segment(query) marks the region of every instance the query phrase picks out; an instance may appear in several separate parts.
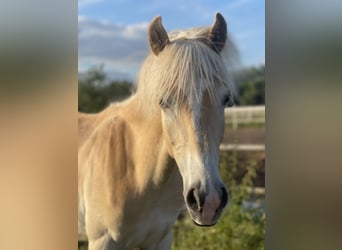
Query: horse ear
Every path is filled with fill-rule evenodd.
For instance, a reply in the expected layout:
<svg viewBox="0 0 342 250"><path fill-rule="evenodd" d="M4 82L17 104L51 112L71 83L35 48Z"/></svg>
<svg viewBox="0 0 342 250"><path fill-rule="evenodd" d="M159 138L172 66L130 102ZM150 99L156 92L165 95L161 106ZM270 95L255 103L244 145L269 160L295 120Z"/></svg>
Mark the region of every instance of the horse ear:
<svg viewBox="0 0 342 250"><path fill-rule="evenodd" d="M217 13L213 24L210 28L208 37L212 44L213 49L219 53L220 52L221 52L224 47L226 41L227 35L227 25L225 20L223 16L219 13Z"/></svg>
<svg viewBox="0 0 342 250"><path fill-rule="evenodd" d="M161 20L161 16L158 16L154 18L149 27L149 35L148 33L150 46L154 54L157 55L164 49L166 45L170 43L168 35L163 26Z"/></svg>

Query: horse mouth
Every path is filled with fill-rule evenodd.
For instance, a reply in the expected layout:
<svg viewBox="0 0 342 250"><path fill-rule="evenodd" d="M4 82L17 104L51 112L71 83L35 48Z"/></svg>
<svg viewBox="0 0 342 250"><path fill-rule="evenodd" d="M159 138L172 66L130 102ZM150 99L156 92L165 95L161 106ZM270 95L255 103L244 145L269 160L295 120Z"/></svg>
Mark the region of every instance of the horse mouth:
<svg viewBox="0 0 342 250"><path fill-rule="evenodd" d="M201 227L211 227L216 225L217 223L217 221L212 224L208 225L204 224L200 224L193 219L191 219L194 224L195 225Z"/></svg>
<svg viewBox="0 0 342 250"><path fill-rule="evenodd" d="M189 210L189 216L191 219L194 225L195 225L199 227L211 227L216 225L218 221L217 219L217 215L209 222L210 221L205 222L203 221L197 216L191 212Z"/></svg>

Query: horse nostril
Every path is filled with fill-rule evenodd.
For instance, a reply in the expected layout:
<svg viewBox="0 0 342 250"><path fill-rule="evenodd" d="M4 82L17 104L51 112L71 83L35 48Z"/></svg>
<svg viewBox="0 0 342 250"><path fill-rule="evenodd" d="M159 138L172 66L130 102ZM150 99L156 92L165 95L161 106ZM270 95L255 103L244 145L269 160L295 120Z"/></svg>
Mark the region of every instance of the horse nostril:
<svg viewBox="0 0 342 250"><path fill-rule="evenodd" d="M186 199L187 205L193 210L198 210L200 213L202 210L202 206L204 202L204 200L203 199L203 203L200 198L198 189L192 188L188 193Z"/></svg>
<svg viewBox="0 0 342 250"><path fill-rule="evenodd" d="M220 188L222 189L222 193L221 202L219 209L223 209L226 205L228 201L228 193L225 187Z"/></svg>
<svg viewBox="0 0 342 250"><path fill-rule="evenodd" d="M195 190L196 189L191 189L188 193L186 198L187 204L190 208L194 210L197 209L197 204L196 199L194 194Z"/></svg>

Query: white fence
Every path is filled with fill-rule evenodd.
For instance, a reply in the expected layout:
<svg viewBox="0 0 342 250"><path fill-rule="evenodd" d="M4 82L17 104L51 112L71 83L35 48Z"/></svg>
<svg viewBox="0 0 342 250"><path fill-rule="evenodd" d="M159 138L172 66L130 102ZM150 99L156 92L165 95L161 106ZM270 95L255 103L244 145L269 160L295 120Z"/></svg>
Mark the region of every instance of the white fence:
<svg viewBox="0 0 342 250"><path fill-rule="evenodd" d="M220 150L223 151L237 150L238 151L265 151L265 145L263 144L221 144L220 146Z"/></svg>
<svg viewBox="0 0 342 250"><path fill-rule="evenodd" d="M236 107L232 107L228 108L225 110L225 114L226 124L232 124L233 129L237 129L239 124L258 123L265 123L265 106L244 106L240 107L238 106Z"/></svg>

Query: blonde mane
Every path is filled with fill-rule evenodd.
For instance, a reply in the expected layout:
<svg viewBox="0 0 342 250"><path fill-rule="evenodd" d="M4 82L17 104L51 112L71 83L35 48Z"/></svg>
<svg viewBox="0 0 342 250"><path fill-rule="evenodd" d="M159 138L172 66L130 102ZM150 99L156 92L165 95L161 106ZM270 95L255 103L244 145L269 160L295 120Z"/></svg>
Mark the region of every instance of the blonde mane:
<svg viewBox="0 0 342 250"><path fill-rule="evenodd" d="M149 54L141 69L138 81L137 92L137 97L139 101L139 107L148 114L152 114L160 102L169 103L177 107L186 100L189 102L197 102L201 100L202 93L207 90L211 99L216 100L219 98L217 89L219 85L227 86L231 89L230 75L228 69L230 62L228 52L234 52L230 54L234 57L237 53L232 41L227 38L226 45L221 53L218 53L211 48L211 42L208 38L209 28L196 28L186 31L176 31L169 34L170 44L157 56L152 53Z"/></svg>

